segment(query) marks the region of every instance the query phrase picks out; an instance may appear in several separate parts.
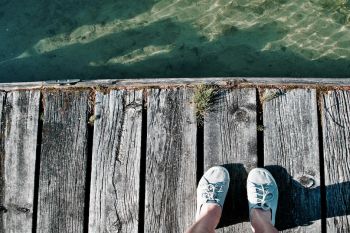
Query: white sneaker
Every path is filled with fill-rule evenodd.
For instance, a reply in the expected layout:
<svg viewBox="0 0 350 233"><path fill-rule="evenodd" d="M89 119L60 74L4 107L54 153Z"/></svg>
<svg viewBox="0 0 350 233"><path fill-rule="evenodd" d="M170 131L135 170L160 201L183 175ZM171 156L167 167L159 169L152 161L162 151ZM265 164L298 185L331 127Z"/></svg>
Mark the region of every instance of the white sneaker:
<svg viewBox="0 0 350 233"><path fill-rule="evenodd" d="M229 186L230 181L229 172L223 167L219 166L215 166L206 171L199 182L197 189L197 205L196 220L198 220L202 206L206 203L211 203L216 204L223 208L224 203Z"/></svg>
<svg viewBox="0 0 350 233"><path fill-rule="evenodd" d="M271 210L271 219L272 225L275 225L275 218L277 209L278 199L278 188L276 183L273 177L269 171L265 169L261 168L256 168L251 170L248 176L247 181L247 192L249 207L249 215L250 217L251 209L256 208L266 210Z"/></svg>

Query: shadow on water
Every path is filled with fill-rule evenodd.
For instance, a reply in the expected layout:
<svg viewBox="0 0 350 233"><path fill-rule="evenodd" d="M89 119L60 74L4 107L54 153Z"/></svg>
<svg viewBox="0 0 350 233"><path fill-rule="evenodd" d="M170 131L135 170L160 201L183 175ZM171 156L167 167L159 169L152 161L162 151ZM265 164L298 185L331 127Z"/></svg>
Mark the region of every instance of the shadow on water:
<svg viewBox="0 0 350 233"><path fill-rule="evenodd" d="M276 227L280 230L284 230L301 226L306 226L310 225L315 221L321 219L321 191L319 186L307 188L304 183L300 183L294 180L283 167L275 165L264 167L269 170L274 177L279 188L279 202L276 219ZM218 227L219 228L243 222L249 222L248 211L248 204L246 190L247 171L242 164L223 164L223 166L228 169L231 179L230 186L225 203L222 218ZM350 201L341 195L350 191L350 181L329 185L325 187L325 192L327 196L326 204L328 212L324 215L328 218L339 216L350 215Z"/></svg>
<svg viewBox="0 0 350 233"><path fill-rule="evenodd" d="M9 62L0 62L0 82L67 79L134 78L199 77L223 76L225 77L240 76L268 77L350 77L350 62L348 58L332 58L323 57L312 60L285 46L272 50L264 49L269 42L279 40L285 37L287 30L280 23L273 21L254 24L246 28L240 28L233 26L227 26L215 39L210 40L196 27L189 21L176 20L176 17L164 17L139 27L129 28L116 32L108 33L90 41L78 41L43 53L35 54L18 59L10 59L26 51L32 51L33 46L43 39L53 37L61 33L68 33L67 37L71 36L70 32L81 26L92 24L103 25L117 19L128 19L148 11L154 3L150 1L143 1L133 11L119 15L113 15L113 9L136 5L133 0L130 5L114 4L110 1L101 5L93 3L79 2L80 10L67 10L72 4L65 5L56 1L41 9L39 14L35 22L48 20L44 30L39 30L35 24L31 24L33 28L23 25L23 33L27 33L30 39L25 41L11 41L11 33L0 35L0 40L5 42L0 50L0 60ZM26 10L27 2L21 11L29 19L34 16L32 11ZM0 23L9 18L9 12L0 13ZM14 11L15 7L9 0L6 6ZM34 9L41 7L40 1L36 1ZM1 26L11 28L11 21ZM58 21L49 21L55 17L61 17ZM54 11L49 7L56 3ZM95 12L105 12L107 14L99 14ZM55 42L53 38L48 45ZM7 51L8 46L12 49ZM88 17L81 14L88 14Z"/></svg>

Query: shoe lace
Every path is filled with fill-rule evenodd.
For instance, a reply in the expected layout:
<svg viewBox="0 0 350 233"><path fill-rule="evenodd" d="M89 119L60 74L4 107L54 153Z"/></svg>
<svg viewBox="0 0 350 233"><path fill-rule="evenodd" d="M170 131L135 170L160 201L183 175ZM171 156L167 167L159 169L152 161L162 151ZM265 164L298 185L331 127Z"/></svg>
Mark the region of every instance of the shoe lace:
<svg viewBox="0 0 350 233"><path fill-rule="evenodd" d="M256 195L257 205L265 210L271 209L270 208L269 204L268 206L268 201L272 199L273 197L273 195L271 191L270 192L271 186L272 185L266 184L254 184L256 192Z"/></svg>
<svg viewBox="0 0 350 233"><path fill-rule="evenodd" d="M211 201L213 201L217 203L220 203L219 195L224 192L223 187L225 186L221 183L217 183L213 184L212 183L208 183L206 187L206 188L202 194L205 199L210 202Z"/></svg>

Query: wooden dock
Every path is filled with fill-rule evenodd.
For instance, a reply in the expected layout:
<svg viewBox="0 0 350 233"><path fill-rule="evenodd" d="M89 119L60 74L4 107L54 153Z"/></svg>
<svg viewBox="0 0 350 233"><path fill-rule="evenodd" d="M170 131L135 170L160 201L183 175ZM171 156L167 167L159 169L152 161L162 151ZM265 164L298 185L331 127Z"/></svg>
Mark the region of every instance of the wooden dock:
<svg viewBox="0 0 350 233"><path fill-rule="evenodd" d="M77 233L81 232L102 233L109 232L142 233L164 232L171 233L183 232L194 220L196 204L196 184L205 170L214 165L223 165L230 171L231 183L218 232L251 232L249 221L245 187L247 173L254 167L265 167L271 171L278 183L280 194L276 223L278 229L285 232L350 232L350 79L304 79L215 78L211 79L121 80L105 80L82 82L75 80L51 82L9 84L0 84L0 215L0 232L56 232ZM202 82L215 89L214 93L204 114L198 115L195 97Z"/></svg>

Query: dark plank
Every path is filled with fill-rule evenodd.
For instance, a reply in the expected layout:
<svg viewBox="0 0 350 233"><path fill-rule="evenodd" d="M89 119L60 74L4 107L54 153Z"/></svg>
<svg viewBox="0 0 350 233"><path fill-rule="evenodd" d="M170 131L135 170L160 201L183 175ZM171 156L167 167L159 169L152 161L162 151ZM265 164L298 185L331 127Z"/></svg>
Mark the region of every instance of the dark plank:
<svg viewBox="0 0 350 233"><path fill-rule="evenodd" d="M188 89L152 89L148 91L147 132L148 136L147 140L146 175L145 218L145 232L183 232L194 221L196 202L196 122L194 108L190 102L192 101L193 91Z"/></svg>
<svg viewBox="0 0 350 233"><path fill-rule="evenodd" d="M323 139L325 176L327 212L327 233L340 232L350 232L350 156L350 91L334 91L322 95L322 117Z"/></svg>
<svg viewBox="0 0 350 233"><path fill-rule="evenodd" d="M279 205L277 210L276 225L278 229L283 230L289 229L286 232L321 232L321 225L320 214L321 208L319 184L320 185L318 131L316 93L314 89L297 89L291 90L280 96L271 100L264 102L263 107L264 133L264 163L274 176L277 182L280 193Z"/></svg>
<svg viewBox="0 0 350 233"><path fill-rule="evenodd" d="M85 91L53 91L43 93L43 105L44 109L40 169L38 206L37 229L38 232L70 232L74 233L83 232L84 218L87 159L87 148L88 132L87 128L88 116L88 100L89 92Z"/></svg>
<svg viewBox="0 0 350 233"><path fill-rule="evenodd" d="M142 91L134 91L112 91L106 95L97 91L96 98L94 132L92 159L92 165L89 220L89 232L115 232L136 233L138 232L140 173L142 106Z"/></svg>
<svg viewBox="0 0 350 233"><path fill-rule="evenodd" d="M39 91L15 91L7 94L4 110L5 123L4 138L4 175L4 198L1 205L7 210L3 215L3 232L31 232L33 219L34 185L37 142L40 93Z"/></svg>
<svg viewBox="0 0 350 233"><path fill-rule="evenodd" d="M257 166L257 125L256 112L257 108L256 101L256 89L236 89L234 90L220 90L217 95L213 104L210 110L204 117L204 165L205 171L211 167L217 165L222 165L229 170L231 180L229 189L224 206L224 210L218 232L251 232L248 214L248 205L246 196L246 183L247 173L253 168Z"/></svg>

